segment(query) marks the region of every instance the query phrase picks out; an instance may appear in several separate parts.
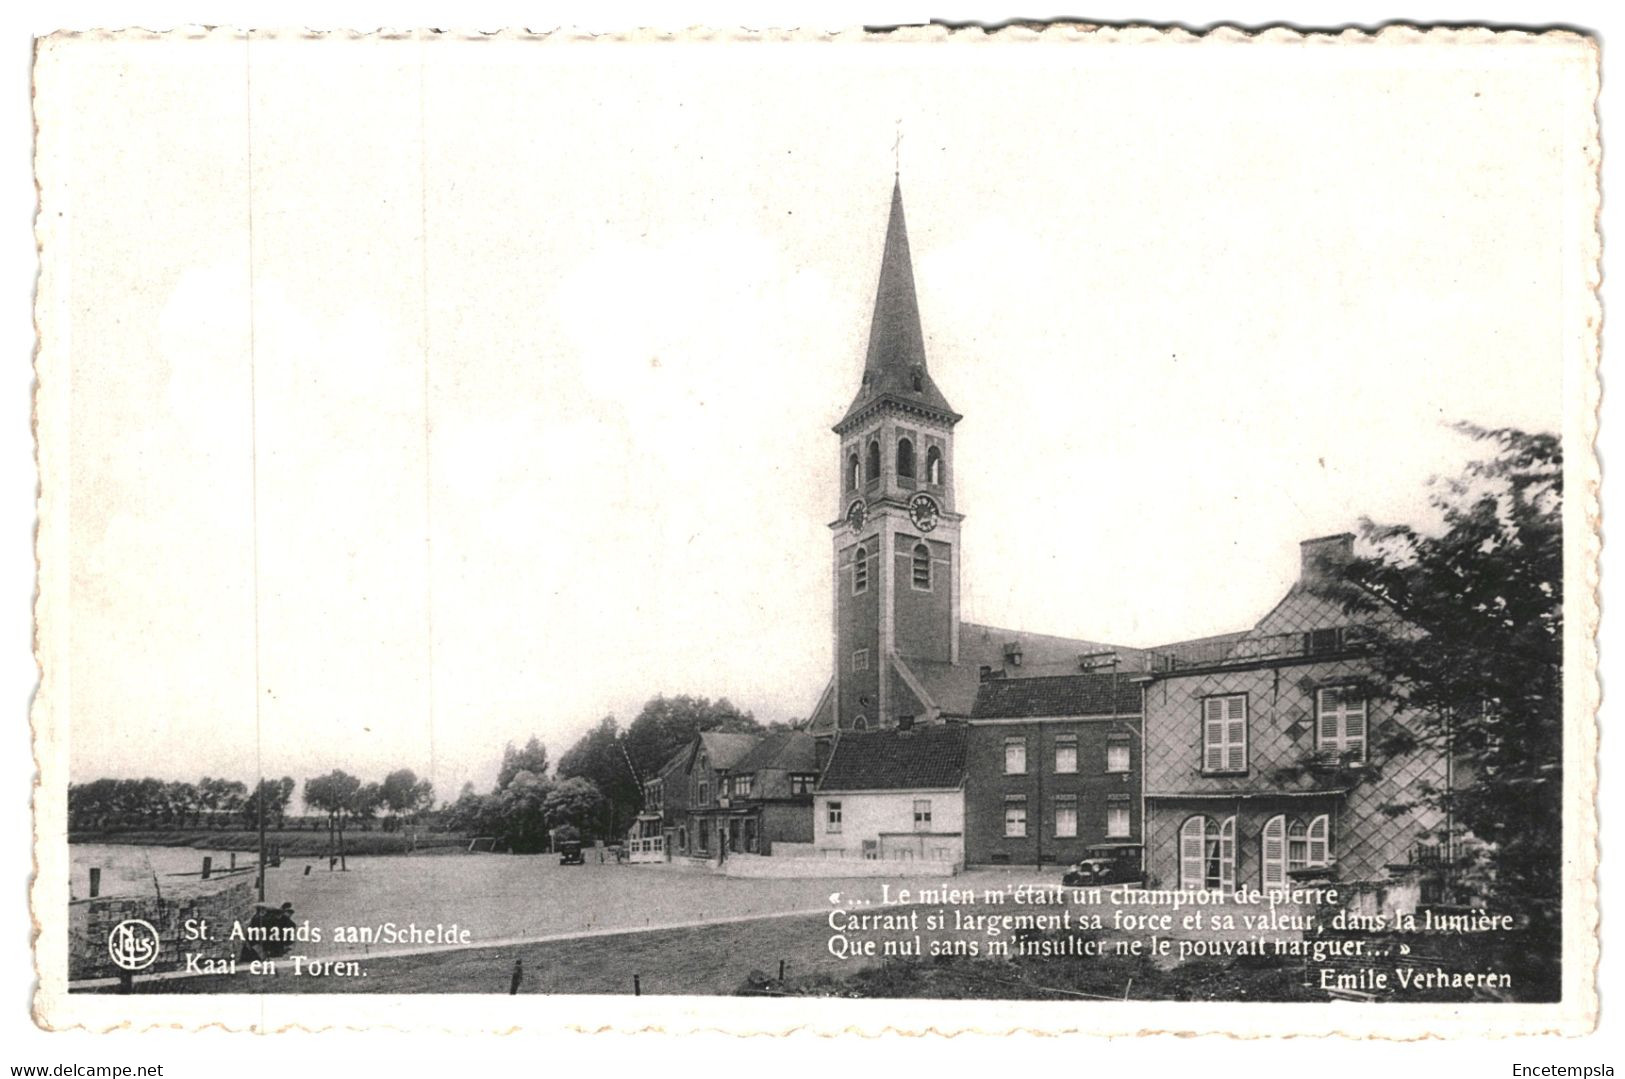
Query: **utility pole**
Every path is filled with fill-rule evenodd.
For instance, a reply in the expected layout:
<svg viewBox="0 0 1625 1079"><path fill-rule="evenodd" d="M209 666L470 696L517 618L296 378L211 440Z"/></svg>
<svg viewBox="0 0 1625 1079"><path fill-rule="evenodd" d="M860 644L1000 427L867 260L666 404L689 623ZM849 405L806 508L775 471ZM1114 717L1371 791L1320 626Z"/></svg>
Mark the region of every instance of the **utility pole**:
<svg viewBox="0 0 1625 1079"><path fill-rule="evenodd" d="M256 793L258 840L258 871L257 876L258 898L261 903L265 902L266 896L266 824L265 815L266 783L262 774L258 781L258 789Z"/></svg>

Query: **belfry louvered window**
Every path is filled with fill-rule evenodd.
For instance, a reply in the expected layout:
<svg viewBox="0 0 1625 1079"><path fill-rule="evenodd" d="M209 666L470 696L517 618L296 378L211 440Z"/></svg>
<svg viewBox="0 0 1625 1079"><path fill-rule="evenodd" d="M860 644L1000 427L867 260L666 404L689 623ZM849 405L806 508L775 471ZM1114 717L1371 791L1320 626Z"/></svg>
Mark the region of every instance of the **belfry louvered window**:
<svg viewBox="0 0 1625 1079"><path fill-rule="evenodd" d="M1203 750L1202 771L1209 773L1244 773L1248 767L1247 739L1248 717L1248 702L1245 694L1204 698L1202 704Z"/></svg>
<svg viewBox="0 0 1625 1079"><path fill-rule="evenodd" d="M866 548L860 546L855 550L853 569L853 594L863 593L867 589L868 579L868 554Z"/></svg>
<svg viewBox="0 0 1625 1079"><path fill-rule="evenodd" d="M930 591L932 586L931 571L931 558L929 548L923 543L914 545L912 552L912 584L915 589L920 590Z"/></svg>

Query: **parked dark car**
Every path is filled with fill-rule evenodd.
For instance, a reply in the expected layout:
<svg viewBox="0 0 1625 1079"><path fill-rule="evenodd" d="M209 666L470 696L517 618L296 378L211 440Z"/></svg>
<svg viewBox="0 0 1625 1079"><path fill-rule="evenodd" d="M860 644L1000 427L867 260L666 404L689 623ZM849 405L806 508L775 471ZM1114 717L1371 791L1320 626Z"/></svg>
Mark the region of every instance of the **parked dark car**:
<svg viewBox="0 0 1625 1079"><path fill-rule="evenodd" d="M1062 884L1069 886L1088 886L1141 881L1144 876L1142 865L1142 849L1139 845L1096 845L1086 849L1084 858L1077 862L1063 875Z"/></svg>
<svg viewBox="0 0 1625 1079"><path fill-rule="evenodd" d="M581 865L585 862L582 851L582 844L578 841L563 841L558 846L560 854L560 865Z"/></svg>

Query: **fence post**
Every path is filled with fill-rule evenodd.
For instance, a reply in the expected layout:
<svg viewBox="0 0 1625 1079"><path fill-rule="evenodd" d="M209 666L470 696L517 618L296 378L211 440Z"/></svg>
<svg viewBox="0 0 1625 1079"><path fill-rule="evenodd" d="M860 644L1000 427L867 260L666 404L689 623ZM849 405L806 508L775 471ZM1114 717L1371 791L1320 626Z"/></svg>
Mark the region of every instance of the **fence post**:
<svg viewBox="0 0 1625 1079"><path fill-rule="evenodd" d="M89 897L94 898L98 897L100 891L101 877L101 868L92 866L89 870Z"/></svg>
<svg viewBox="0 0 1625 1079"><path fill-rule="evenodd" d="M212 856L204 856L202 862L201 879L206 881L210 878L212 865Z"/></svg>
<svg viewBox="0 0 1625 1079"><path fill-rule="evenodd" d="M641 996L641 991L640 976L636 974L634 976L634 996Z"/></svg>

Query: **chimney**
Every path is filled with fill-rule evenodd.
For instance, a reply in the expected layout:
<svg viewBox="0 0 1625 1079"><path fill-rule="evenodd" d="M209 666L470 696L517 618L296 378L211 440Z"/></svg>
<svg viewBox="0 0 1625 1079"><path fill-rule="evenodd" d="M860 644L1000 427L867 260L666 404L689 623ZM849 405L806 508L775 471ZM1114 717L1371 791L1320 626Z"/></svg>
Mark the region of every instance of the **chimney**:
<svg viewBox="0 0 1625 1079"><path fill-rule="evenodd" d="M1354 536L1351 532L1332 535L1302 541L1300 545L1301 555L1300 583L1308 584L1329 579L1334 576L1339 568L1352 561Z"/></svg>

